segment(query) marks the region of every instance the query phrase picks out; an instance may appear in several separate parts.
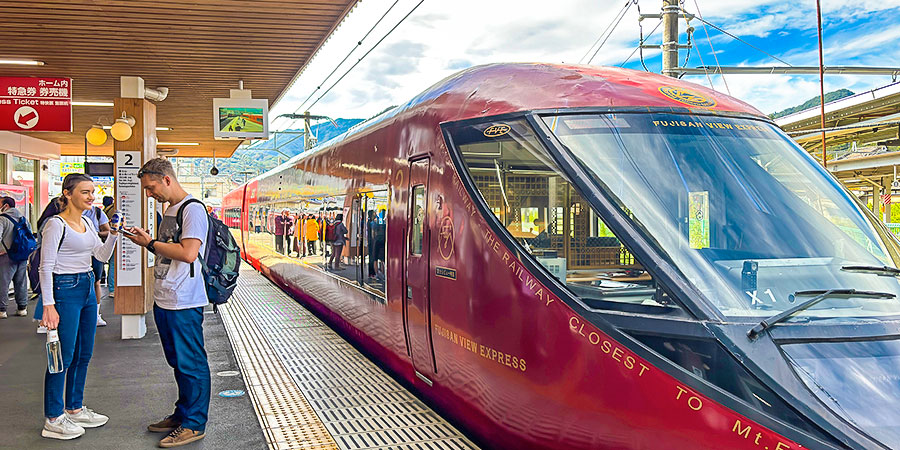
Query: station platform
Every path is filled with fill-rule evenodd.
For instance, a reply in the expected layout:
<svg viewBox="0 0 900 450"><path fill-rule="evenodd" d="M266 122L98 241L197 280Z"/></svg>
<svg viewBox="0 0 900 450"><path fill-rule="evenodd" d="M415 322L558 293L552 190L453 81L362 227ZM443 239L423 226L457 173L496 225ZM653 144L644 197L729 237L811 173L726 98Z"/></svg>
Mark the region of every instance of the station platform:
<svg viewBox="0 0 900 450"><path fill-rule="evenodd" d="M206 438L184 448L309 449L361 450L366 449L441 449L464 450L479 448L455 428L279 288L250 268L243 269L233 298L215 314L205 312L204 333L212 377L212 397ZM111 417L110 422L73 441L58 441L41 438L45 334L36 334L36 324L30 320L35 303L29 303L29 316L0 319L0 400L4 429L0 443L0 449L76 448L95 449L131 449L154 448L163 435L146 431L146 425L171 413L176 395L175 381L165 360L152 317L148 316L148 335L140 340L121 340L120 317L113 314L113 300L104 296L101 309L110 326L99 328L85 392L85 405ZM227 391L245 391L246 396L224 397Z"/></svg>
<svg viewBox="0 0 900 450"><path fill-rule="evenodd" d="M298 303L253 269L247 268L241 270L238 288L221 316L234 346L234 352L247 384L269 447L273 449L333 449L350 450L379 449L466 450L479 448L456 429Z"/></svg>

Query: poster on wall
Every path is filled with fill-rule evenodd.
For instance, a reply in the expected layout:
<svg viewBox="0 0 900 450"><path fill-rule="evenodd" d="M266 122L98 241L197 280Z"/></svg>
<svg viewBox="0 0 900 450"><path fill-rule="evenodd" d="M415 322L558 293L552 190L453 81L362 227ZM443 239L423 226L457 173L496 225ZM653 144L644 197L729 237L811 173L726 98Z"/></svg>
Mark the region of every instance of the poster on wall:
<svg viewBox="0 0 900 450"><path fill-rule="evenodd" d="M137 173L141 165L141 151L116 151L116 174L115 178L116 192L116 199L119 211L125 216L126 224L133 226L140 226L142 222L141 208L143 204L141 197L141 185ZM116 281L118 286L142 286L142 275L141 258L142 248L128 239L122 239L118 245L116 257L117 267Z"/></svg>

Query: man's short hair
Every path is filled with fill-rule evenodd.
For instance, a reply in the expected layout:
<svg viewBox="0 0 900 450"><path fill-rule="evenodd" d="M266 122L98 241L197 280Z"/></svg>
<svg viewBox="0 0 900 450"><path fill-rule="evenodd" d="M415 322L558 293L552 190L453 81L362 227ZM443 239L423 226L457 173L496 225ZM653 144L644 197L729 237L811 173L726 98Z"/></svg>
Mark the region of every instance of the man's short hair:
<svg viewBox="0 0 900 450"><path fill-rule="evenodd" d="M0 200L0 204L8 206L11 208L15 208L16 204L15 200L11 197L7 196L3 196Z"/></svg>
<svg viewBox="0 0 900 450"><path fill-rule="evenodd" d="M170 176L172 179L176 178L174 169L171 163L166 159L158 157L149 160L142 166L138 173L138 177L149 176L153 177L153 179L159 180L166 176Z"/></svg>

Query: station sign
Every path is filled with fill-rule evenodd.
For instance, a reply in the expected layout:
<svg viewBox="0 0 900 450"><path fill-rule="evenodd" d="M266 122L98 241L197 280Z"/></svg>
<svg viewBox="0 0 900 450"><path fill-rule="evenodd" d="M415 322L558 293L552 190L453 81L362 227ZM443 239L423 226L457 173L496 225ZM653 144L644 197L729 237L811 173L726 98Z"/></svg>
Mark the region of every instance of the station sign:
<svg viewBox="0 0 900 450"><path fill-rule="evenodd" d="M47 77L0 77L0 130L15 131L57 131L72 132L72 82L70 78Z"/></svg>

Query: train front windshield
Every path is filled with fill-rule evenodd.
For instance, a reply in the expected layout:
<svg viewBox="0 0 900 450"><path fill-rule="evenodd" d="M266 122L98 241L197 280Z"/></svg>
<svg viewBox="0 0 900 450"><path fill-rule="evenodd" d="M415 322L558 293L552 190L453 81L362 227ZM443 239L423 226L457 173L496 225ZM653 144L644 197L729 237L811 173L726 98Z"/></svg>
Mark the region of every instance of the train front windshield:
<svg viewBox="0 0 900 450"><path fill-rule="evenodd" d="M894 238L813 160L772 125L756 120L696 115L629 113L545 116L545 123L599 184L668 255L687 278L727 317L768 317L809 299L811 290L848 289L875 291L900 296L900 283L890 267L897 267L898 246ZM842 321L900 315L900 300L888 296L860 297L834 296L796 314L793 320Z"/></svg>

